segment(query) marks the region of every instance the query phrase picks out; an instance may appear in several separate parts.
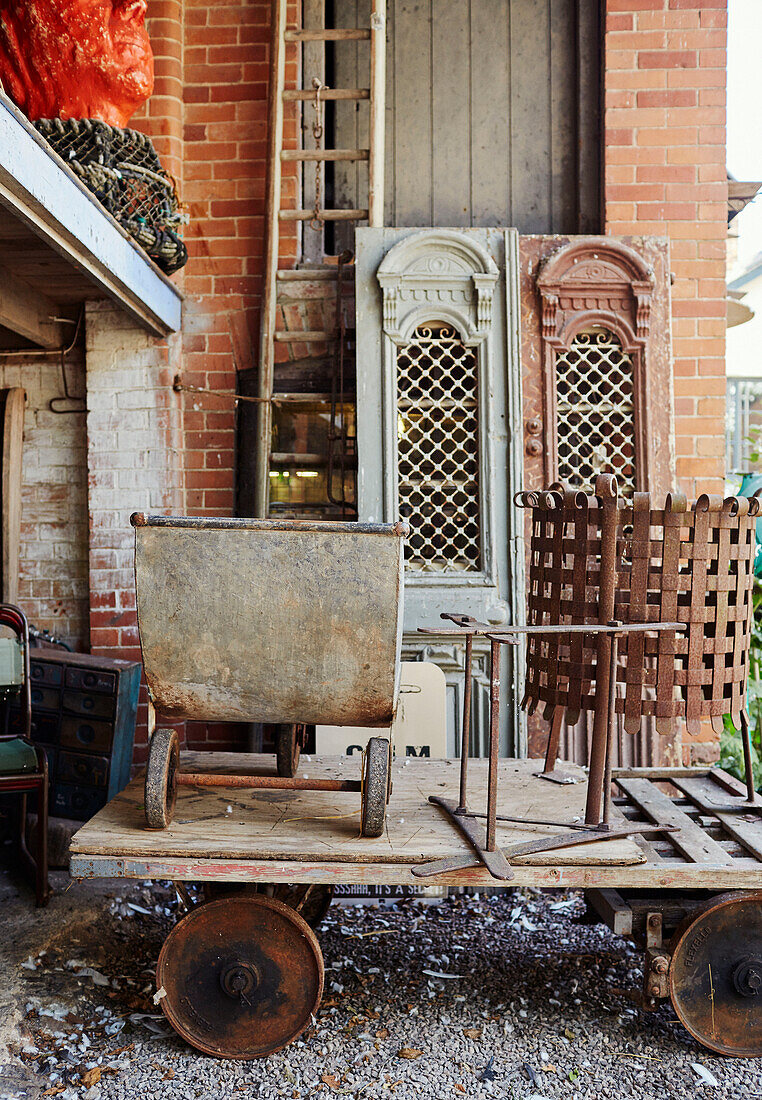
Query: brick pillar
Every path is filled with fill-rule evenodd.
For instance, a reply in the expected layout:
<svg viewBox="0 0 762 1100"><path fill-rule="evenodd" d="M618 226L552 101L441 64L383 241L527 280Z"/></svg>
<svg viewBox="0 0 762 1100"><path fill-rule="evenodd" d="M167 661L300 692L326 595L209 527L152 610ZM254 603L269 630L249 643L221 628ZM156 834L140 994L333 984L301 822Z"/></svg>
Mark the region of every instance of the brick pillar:
<svg viewBox="0 0 762 1100"><path fill-rule="evenodd" d="M153 95L143 109L129 124L150 136L166 170L173 176L181 189L183 178L183 106L184 0L152 0L148 10L147 27L154 54L155 78Z"/></svg>
<svg viewBox="0 0 762 1100"><path fill-rule="evenodd" d="M607 234L662 234L670 239L672 273L672 325L674 360L676 469L679 483L691 499L702 491L723 492L724 477L725 339L725 263L727 220L725 103L727 0L608 0L605 45L605 213Z"/></svg>
<svg viewBox="0 0 762 1100"><path fill-rule="evenodd" d="M136 618L133 564L133 532L128 518L135 510L182 515L184 511L182 467L182 404L171 388L181 345L179 335L162 342L152 337L109 301L88 302L86 317L87 449L89 478L88 499L90 519L89 547L91 651L100 655L141 660ZM135 764L144 760L146 720L145 691L141 692Z"/></svg>
<svg viewBox="0 0 762 1100"><path fill-rule="evenodd" d="M237 384L236 371L251 367L258 346L259 312L263 283L262 276L271 0L240 0L216 5L204 0L186 0L184 84L185 110L185 173L184 196L191 217L186 236L190 254L184 285L186 296L183 366L185 379L191 384L234 392ZM207 396L185 401L187 508L194 514L230 516L233 509L235 411L230 399ZM294 226L286 231L294 237ZM289 138L295 142L295 128Z"/></svg>

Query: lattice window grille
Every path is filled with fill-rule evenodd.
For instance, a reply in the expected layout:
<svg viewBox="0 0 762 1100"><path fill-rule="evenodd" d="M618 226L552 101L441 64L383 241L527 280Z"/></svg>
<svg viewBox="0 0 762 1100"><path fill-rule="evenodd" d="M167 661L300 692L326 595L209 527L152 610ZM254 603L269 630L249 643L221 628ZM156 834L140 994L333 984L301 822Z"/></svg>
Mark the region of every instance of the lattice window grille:
<svg viewBox="0 0 762 1100"><path fill-rule="evenodd" d="M558 477L563 482L592 492L597 474L616 473L622 494L631 494L635 487L635 441L632 358L623 349L615 334L604 328L579 333L568 348L557 356L555 364L557 416Z"/></svg>
<svg viewBox="0 0 762 1100"><path fill-rule="evenodd" d="M397 351L398 468L399 513L410 522L411 534L406 544L406 567L410 572L445 573L479 572L481 568L478 402L478 362L476 350L465 346L457 331L451 326L432 322L418 327L411 342Z"/></svg>

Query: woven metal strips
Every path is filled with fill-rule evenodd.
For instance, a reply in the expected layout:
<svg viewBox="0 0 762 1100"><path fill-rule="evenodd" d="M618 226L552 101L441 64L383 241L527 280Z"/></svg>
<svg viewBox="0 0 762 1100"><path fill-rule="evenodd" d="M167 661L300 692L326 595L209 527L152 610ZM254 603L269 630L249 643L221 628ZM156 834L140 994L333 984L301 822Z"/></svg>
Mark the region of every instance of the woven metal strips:
<svg viewBox="0 0 762 1100"><path fill-rule="evenodd" d="M614 618L626 624L672 622L686 623L686 632L662 631L657 635L631 634L621 638L617 671L617 711L623 714L626 731L636 733L644 715L654 716L659 732L670 732L676 718L684 718L691 733L697 732L703 718L711 718L716 730L721 727L723 715L730 714L737 726L746 701L752 619L752 593L756 519L761 508L758 498L701 496L690 510L681 494L669 494L662 508L653 508L649 494L637 493L627 502L616 496L615 560L612 591L601 592L601 559L607 540L602 541L604 500L557 484L546 493L522 493L517 503L532 510L528 603L529 625L599 624L604 607L614 606ZM557 705L565 708L568 721L575 722L581 710L595 709L598 644L594 635L528 635L524 705L533 711L541 704L545 718L551 719ZM610 492L614 478L603 476L596 485L596 493Z"/></svg>

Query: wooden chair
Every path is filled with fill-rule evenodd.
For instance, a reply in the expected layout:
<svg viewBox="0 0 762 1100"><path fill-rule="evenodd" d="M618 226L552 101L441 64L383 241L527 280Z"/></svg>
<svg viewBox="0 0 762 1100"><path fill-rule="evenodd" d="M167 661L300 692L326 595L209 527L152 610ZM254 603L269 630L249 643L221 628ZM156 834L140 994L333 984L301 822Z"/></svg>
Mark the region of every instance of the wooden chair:
<svg viewBox="0 0 762 1100"><path fill-rule="evenodd" d="M21 797L17 812L16 835L19 856L22 864L34 877L37 906L46 906L50 895L47 853L48 809L48 776L47 759L42 748L31 741L31 690L28 622L21 609L9 604L0 604L0 625L7 626L16 633L16 639L0 638L0 698L6 699L20 691L23 697L22 716L22 735L0 733L0 793L20 793ZM26 843L26 825L27 795L30 791L36 794L38 820L37 824L36 853L33 858Z"/></svg>

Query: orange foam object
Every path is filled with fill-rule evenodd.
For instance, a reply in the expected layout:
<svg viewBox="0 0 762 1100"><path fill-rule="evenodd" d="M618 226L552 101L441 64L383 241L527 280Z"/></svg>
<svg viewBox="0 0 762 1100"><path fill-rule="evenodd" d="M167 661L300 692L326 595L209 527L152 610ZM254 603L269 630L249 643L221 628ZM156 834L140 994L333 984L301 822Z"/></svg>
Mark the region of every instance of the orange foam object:
<svg viewBox="0 0 762 1100"><path fill-rule="evenodd" d="M144 22L148 0L0 0L0 80L6 92L30 120L58 117L64 119L97 118L121 128L153 92L154 74L153 54Z"/></svg>

